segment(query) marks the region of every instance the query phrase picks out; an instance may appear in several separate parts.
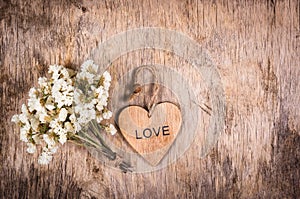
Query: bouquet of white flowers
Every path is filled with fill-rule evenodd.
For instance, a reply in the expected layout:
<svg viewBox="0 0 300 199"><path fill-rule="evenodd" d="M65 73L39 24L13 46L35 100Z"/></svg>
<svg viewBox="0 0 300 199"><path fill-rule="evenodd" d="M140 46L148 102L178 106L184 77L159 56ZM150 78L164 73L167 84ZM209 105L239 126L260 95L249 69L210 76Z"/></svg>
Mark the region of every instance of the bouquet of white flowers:
<svg viewBox="0 0 300 199"><path fill-rule="evenodd" d="M53 65L49 67L49 73L51 77L48 79L44 77L38 79L38 88L31 88L29 92L29 97L27 105L22 104L22 114L12 116L12 121L16 123L20 126L20 139L27 144L27 153L35 153L37 150L37 146L41 146L41 153L38 159L38 164L48 164L52 159L59 146L64 144L68 140L73 140L99 149L108 157L113 160L116 155L104 142L101 136L101 129L114 135L116 132L115 126L108 121L112 116L112 112L107 108L109 96L109 91L111 80L109 72L105 71L101 76L97 75L98 67L93 61L89 60L82 64L80 72L76 74L76 72L59 65ZM93 137L84 131L89 130L93 133Z"/></svg>

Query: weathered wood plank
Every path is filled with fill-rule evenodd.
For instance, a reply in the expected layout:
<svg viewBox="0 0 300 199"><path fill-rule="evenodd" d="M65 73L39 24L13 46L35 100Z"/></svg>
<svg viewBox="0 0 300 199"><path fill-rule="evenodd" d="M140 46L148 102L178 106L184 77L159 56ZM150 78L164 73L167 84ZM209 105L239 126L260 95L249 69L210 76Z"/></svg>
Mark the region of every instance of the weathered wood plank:
<svg viewBox="0 0 300 199"><path fill-rule="evenodd" d="M282 1L221 1L217 2L201 1L121 1L42 1L38 0L12 1L0 1L0 80L1 106L0 147L1 153L0 198L85 198L208 198L297 198L300 194L300 114L298 104L300 100L300 47L300 4L298 0ZM200 147L201 136L197 138L189 150L175 163L160 171L142 174L124 174L111 168L106 167L95 159L83 148L70 144L63 146L48 167L37 166L37 156L26 155L25 146L19 140L16 129L10 121L11 116L19 110L21 104L25 102L29 88L37 84L37 78L46 74L48 65L58 63L77 68L97 45L117 33L142 26L163 27L179 31L191 37L206 49L221 75L226 97L227 108L226 129L221 135L218 144L207 157L200 159L198 152ZM131 67L144 63L161 63L169 65L189 76L189 68L184 61L166 53L145 51L130 54L114 61L115 66L129 65ZM194 82L200 77L194 77Z"/></svg>

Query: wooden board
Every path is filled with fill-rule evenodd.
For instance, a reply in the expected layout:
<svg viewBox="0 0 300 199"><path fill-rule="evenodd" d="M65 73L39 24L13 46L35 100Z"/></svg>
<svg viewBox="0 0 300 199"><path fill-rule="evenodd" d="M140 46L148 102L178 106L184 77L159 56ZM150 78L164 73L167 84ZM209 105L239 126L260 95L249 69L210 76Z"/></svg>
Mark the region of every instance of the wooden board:
<svg viewBox="0 0 300 199"><path fill-rule="evenodd" d="M300 194L300 164L300 114L298 105L300 100L300 55L300 8L298 0L282 1L181 1L177 0L163 1L144 0L140 1L73 1L43 1L39 0L7 1L1 0L0 5L0 90L1 96L0 143L0 198L176 198L297 198ZM49 64L65 64L72 68L77 69L95 47L115 34L134 28L151 26L167 28L181 32L198 42L208 53L221 76L226 98L226 130L222 132L218 142L209 155L201 159L198 153L201 146L201 131L187 152L176 162L164 169L155 172L140 174L125 174L104 165L89 154L85 148L72 144L64 145L55 156L50 166L42 167L37 164L37 156L26 153L25 145L19 141L18 132L10 120L12 115L20 110L20 105L25 102L29 88L37 84L38 77L46 75ZM127 54L112 62L116 68L116 77L139 64L154 63L172 66L174 70L186 75L189 82L198 93L199 101L209 102L209 95L200 77L193 73L190 66L183 60L170 53L148 49ZM210 110L201 105L199 112L202 116L201 125L205 133Z"/></svg>

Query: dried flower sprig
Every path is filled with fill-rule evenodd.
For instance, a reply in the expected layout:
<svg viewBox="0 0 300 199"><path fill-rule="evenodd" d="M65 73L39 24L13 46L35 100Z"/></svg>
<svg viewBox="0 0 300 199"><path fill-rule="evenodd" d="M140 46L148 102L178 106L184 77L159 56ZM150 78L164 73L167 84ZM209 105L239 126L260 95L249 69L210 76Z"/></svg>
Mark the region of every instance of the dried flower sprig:
<svg viewBox="0 0 300 199"><path fill-rule="evenodd" d="M83 132L85 126L96 121L101 129L114 135L116 132L115 126L107 121L112 117L112 113L108 108L109 91L111 80L110 74L106 71L101 76L97 75L98 67L93 61L89 60L82 64L80 72L76 74L76 72L59 65L50 65L49 70L50 78L39 78L37 88L31 88L29 92L29 98L27 104L23 104L21 110L21 114L12 116L12 121L16 123L20 126L20 139L27 144L27 153L35 153L37 150L37 146L42 146L42 151L38 159L38 164L48 164L52 159L58 148L69 140L74 140L88 144L87 140L94 145L102 149L106 152L108 157L112 157L113 153L103 141L96 141ZM99 130L97 130L97 139L102 139ZM75 90L75 83L78 84Z"/></svg>

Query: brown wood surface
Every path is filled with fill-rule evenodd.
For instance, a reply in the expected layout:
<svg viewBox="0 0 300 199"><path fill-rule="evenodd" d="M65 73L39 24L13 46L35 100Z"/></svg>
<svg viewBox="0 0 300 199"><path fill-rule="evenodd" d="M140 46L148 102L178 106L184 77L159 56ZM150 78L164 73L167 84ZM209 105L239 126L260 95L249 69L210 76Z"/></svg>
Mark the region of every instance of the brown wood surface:
<svg viewBox="0 0 300 199"><path fill-rule="evenodd" d="M0 92L1 96L0 135L0 198L7 198L300 198L300 192L300 64L300 4L298 0L282 1L181 1L177 0L163 1L76 1L6 0L0 0ZM131 28L148 27L162 27L182 32L198 42L208 51L221 76L226 98L226 130L222 132L217 145L205 158L199 158L199 144L196 139L187 152L175 163L159 171L141 174L122 173L106 166L91 156L85 148L70 144L63 146L55 156L52 163L47 167L37 165L37 156L26 153L25 145L19 141L19 136L15 126L10 122L11 116L20 110L20 105L25 102L29 89L37 84L38 77L46 75L49 64L61 63L76 69L88 57L90 52L100 43L115 34ZM184 62L169 54L149 49L132 53L115 61L114 65L126 64L134 66L146 62L161 63L171 65L183 74L189 75L191 83L200 81L198 77L194 77Z"/></svg>

